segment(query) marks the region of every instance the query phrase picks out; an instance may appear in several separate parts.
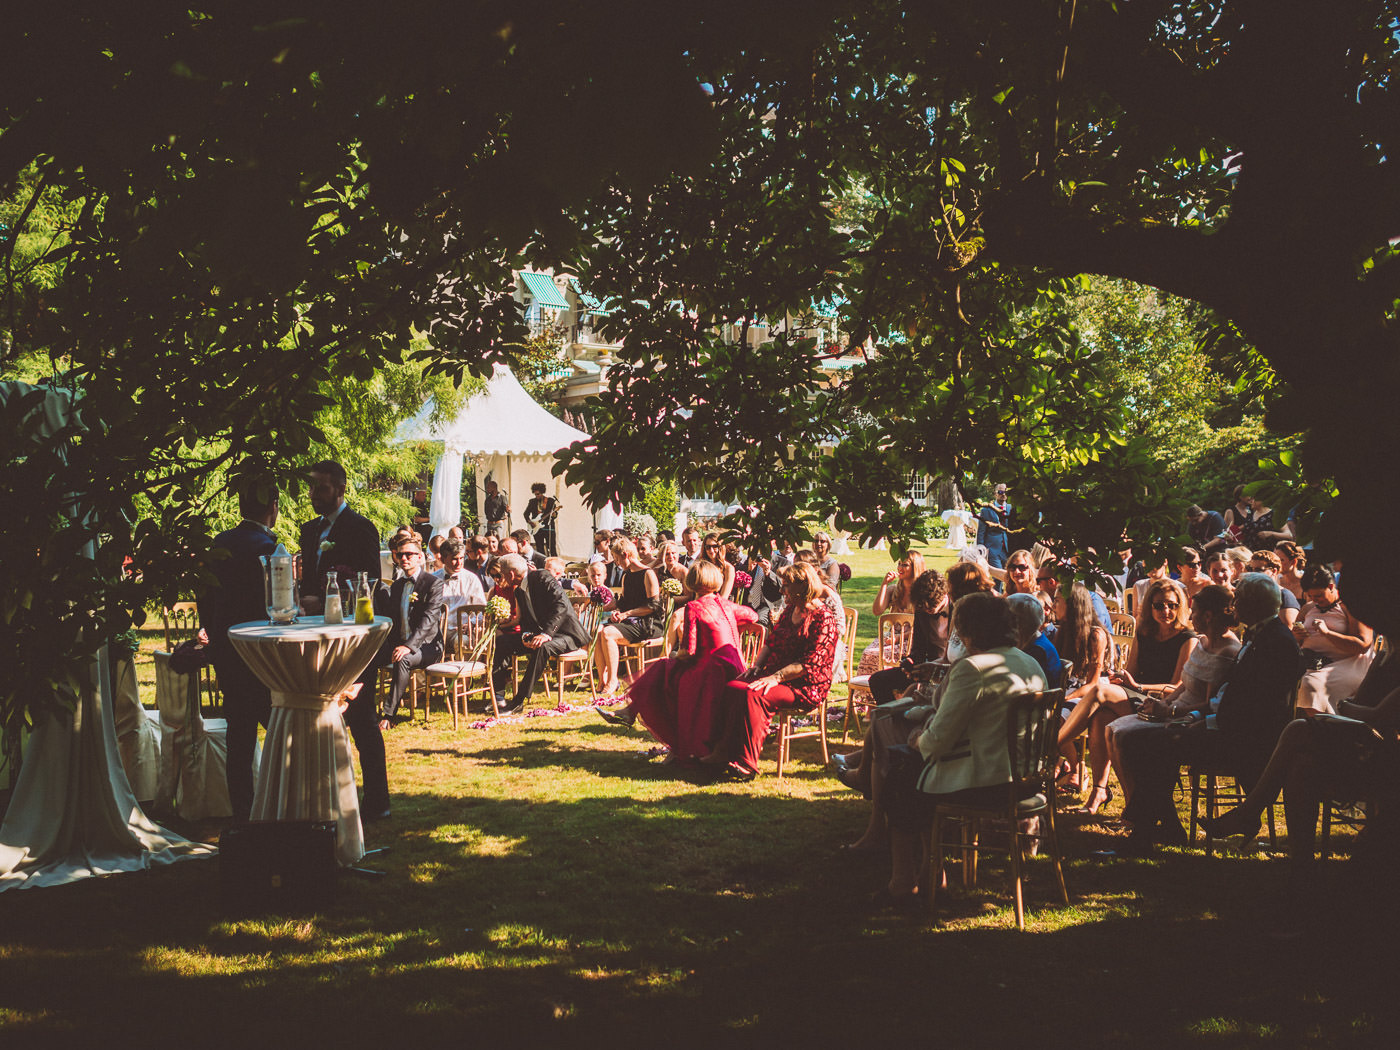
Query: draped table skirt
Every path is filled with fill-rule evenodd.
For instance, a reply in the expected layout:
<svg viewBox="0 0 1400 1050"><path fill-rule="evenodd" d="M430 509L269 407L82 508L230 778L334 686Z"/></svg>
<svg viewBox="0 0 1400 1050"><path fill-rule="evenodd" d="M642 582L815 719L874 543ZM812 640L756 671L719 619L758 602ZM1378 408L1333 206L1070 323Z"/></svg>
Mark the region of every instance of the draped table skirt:
<svg viewBox="0 0 1400 1050"><path fill-rule="evenodd" d="M335 820L337 827L337 858L342 865L353 865L363 857L364 849L353 762L344 721L334 699L356 680L373 658L390 627L390 619L377 616L372 624L327 625L318 617L302 617L297 624L282 626L256 621L235 626L228 632L235 649L271 693L272 709L263 746L251 813L252 820Z"/></svg>

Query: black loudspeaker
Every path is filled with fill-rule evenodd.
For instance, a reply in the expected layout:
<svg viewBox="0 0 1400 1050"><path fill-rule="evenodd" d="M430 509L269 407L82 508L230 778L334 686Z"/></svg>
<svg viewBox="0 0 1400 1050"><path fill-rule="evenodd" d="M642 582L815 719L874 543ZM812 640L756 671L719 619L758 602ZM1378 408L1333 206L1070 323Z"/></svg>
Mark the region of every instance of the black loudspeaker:
<svg viewBox="0 0 1400 1050"><path fill-rule="evenodd" d="M220 880L225 904L236 907L290 907L320 909L333 901L336 893L338 866L336 859L336 824L332 821L254 821L229 824L220 837Z"/></svg>

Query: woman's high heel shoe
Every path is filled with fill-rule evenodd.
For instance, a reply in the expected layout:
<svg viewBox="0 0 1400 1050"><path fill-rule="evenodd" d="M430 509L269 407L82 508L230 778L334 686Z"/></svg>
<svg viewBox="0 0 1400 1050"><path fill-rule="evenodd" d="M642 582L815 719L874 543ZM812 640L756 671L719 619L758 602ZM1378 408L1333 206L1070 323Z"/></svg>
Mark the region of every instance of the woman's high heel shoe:
<svg viewBox="0 0 1400 1050"><path fill-rule="evenodd" d="M1095 786L1089 797L1089 801L1077 811L1085 815L1096 815L1099 810L1113 800L1114 796L1111 784L1101 786Z"/></svg>

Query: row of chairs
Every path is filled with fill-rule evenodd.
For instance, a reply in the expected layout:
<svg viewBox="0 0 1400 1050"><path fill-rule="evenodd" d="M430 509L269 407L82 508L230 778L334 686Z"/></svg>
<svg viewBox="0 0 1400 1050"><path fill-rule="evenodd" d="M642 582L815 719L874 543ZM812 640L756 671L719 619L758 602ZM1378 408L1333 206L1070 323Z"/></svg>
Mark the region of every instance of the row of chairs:
<svg viewBox="0 0 1400 1050"><path fill-rule="evenodd" d="M489 627L483 605L466 605L456 609L453 629L445 633L452 641L451 657L422 669L424 719L429 718L434 690L441 688L456 730L472 696L482 696L493 713L499 714L489 673L494 661L494 631ZM598 698L592 669L602 613L585 598L575 599L576 611L590 640L590 644L556 656L545 676L546 690L557 689L558 702L562 703L565 683L586 678L593 701ZM827 701L825 697L812 712L782 711L777 715L777 776L781 779L791 756L792 741L815 737L820 743L823 765L831 760L827 732ZM622 643L623 655L637 674L668 653L665 636L633 643ZM752 666L766 641L766 630L758 625L743 625L740 631L741 655L746 666ZM847 681L851 679L858 612L847 609L844 636ZM410 715L417 714L419 674L415 674L408 696ZM810 716L812 724L805 728L798 723ZM664 618L668 620L672 605L667 602Z"/></svg>

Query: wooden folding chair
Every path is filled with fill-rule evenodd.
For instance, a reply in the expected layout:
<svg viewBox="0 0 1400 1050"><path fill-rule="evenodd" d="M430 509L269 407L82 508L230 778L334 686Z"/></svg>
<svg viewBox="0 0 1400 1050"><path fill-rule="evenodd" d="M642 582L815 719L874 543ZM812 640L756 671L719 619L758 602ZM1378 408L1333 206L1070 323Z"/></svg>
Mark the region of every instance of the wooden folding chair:
<svg viewBox="0 0 1400 1050"><path fill-rule="evenodd" d="M587 646L556 655L554 658L558 703L563 704L564 682L587 676L591 699L597 701L596 680L593 673L593 659L599 631L601 616L600 608L584 599L583 603L575 603L576 612L590 640ZM548 671L546 671L546 685L548 689Z"/></svg>
<svg viewBox="0 0 1400 1050"><path fill-rule="evenodd" d="M885 670L898 665L912 649L914 613L884 613L878 618L877 637L879 644L879 670ZM873 698L869 689L870 675L848 677L848 702L843 721L841 743L846 743L853 720L858 733L862 731L859 709L873 707Z"/></svg>
<svg viewBox="0 0 1400 1050"><path fill-rule="evenodd" d="M166 652L173 652L176 646L197 636L200 628L197 602L178 602L161 609ZM199 670L199 692L198 699L202 713L221 713L222 696L215 671L211 663Z"/></svg>
<svg viewBox="0 0 1400 1050"><path fill-rule="evenodd" d="M494 653L495 629L488 619L483 604L461 605L455 611L455 631L452 636L452 658L423 668L425 678L424 707L425 723L428 719L433 687L440 683L452 714L454 731L459 727L459 714L466 715L469 696L484 694L490 701L493 713L499 714L492 683L491 672Z"/></svg>
<svg viewBox="0 0 1400 1050"><path fill-rule="evenodd" d="M936 898L943 874L943 855L946 848L963 853L964 885L975 886L977 853L987 849L1004 849L1010 856L1013 882L1016 926L1025 929L1022 868L1024 840L1038 837L1051 855L1062 900L1069 903L1054 820L1053 782L1058 753L1055 729L1056 717L1065 696L1059 689L1024 694L1010 699L1007 714L1006 739L1012 774L1003 804L993 807L939 804L933 815L924 882L931 923L937 923ZM985 821L996 821L1008 840L1005 847L984 846L979 837ZM962 842L949 844L943 842L944 827L951 821L963 827ZM1020 820L1039 816L1042 830L1032 833L1021 832Z"/></svg>
<svg viewBox="0 0 1400 1050"><path fill-rule="evenodd" d="M829 690L814 707L804 711L793 708L779 710L776 714L778 731L777 778L782 779L785 767L791 756L791 744L792 740L816 736L820 742L823 766L830 763L830 754L827 727L827 713L829 698ZM845 609L846 668L847 683L851 678L855 632L858 615L857 610ZM795 718L810 717L816 718L815 724L807 729L795 729L793 723Z"/></svg>

